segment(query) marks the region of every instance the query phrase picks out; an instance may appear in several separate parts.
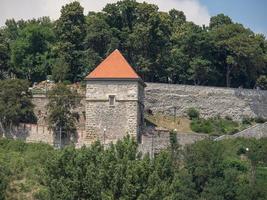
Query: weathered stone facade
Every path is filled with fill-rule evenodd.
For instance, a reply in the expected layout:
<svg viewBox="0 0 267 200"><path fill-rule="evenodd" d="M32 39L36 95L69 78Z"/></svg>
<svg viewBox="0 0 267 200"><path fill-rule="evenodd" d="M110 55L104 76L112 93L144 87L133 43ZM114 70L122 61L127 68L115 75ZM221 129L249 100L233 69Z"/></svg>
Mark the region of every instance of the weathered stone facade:
<svg viewBox="0 0 267 200"><path fill-rule="evenodd" d="M143 109L144 111L144 84L138 80L87 80L86 93L86 130L86 135L85 139L88 144L98 139L107 143L123 138L127 134L140 139L144 124ZM114 98L114 104L110 104L110 96Z"/></svg>
<svg viewBox="0 0 267 200"><path fill-rule="evenodd" d="M169 84L147 83L147 86L145 94L145 107L155 112L161 112L165 114L173 115L175 109L177 116L182 116L186 115L186 111L191 107L197 108L200 111L201 117L207 118L219 116L223 117L227 116L231 117L235 120L242 120L243 117L260 117L267 118L267 90L244 89L240 88L225 88L215 87L193 86L187 85Z"/></svg>
<svg viewBox="0 0 267 200"><path fill-rule="evenodd" d="M223 135L215 139L217 141L225 139L234 138L242 137L245 138L257 138L255 139L266 138L267 136L267 122L266 122L262 124L257 124L244 130L237 133L233 135Z"/></svg>

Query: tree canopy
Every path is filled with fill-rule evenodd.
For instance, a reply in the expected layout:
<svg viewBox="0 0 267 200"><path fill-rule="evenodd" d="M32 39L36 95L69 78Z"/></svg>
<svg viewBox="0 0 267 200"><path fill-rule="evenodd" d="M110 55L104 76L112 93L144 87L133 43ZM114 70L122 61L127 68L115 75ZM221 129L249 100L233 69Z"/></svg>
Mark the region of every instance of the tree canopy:
<svg viewBox="0 0 267 200"><path fill-rule="evenodd" d="M67 80L73 82L81 81L95 66L116 48L120 49L131 64L145 81L154 82L236 87L254 88L256 85L265 90L264 79L267 73L267 42L264 35L257 34L240 24L235 22L228 16L221 14L211 17L209 26L198 26L192 22L188 22L183 12L173 9L168 12L159 11L157 5L136 2L135 0L125 0L108 4L99 12L90 12L84 16L84 9L77 0L62 7L59 19L53 22L47 17L25 21L24 20L16 21L11 19L6 21L6 25L0 29L0 79L16 76L20 78L28 79L31 83L45 80L46 76L52 74L56 81Z"/></svg>
<svg viewBox="0 0 267 200"><path fill-rule="evenodd" d="M24 80L14 79L8 80L1 80L0 83L0 129L1 133L4 133L15 125L17 125L20 123L33 123L37 121L37 119L33 111L34 106L31 101L31 94L28 90L29 86L29 82Z"/></svg>

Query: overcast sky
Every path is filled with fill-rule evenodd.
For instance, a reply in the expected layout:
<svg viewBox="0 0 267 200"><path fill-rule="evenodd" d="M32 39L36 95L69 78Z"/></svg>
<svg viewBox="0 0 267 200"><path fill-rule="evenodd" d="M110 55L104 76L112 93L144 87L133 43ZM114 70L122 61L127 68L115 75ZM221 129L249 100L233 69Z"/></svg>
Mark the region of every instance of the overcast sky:
<svg viewBox="0 0 267 200"><path fill-rule="evenodd" d="M208 25L211 15L215 15L222 12L227 14L236 21L242 23L246 26L257 32L267 33L267 29L266 5L267 0L145 0L145 2L153 3L159 6L160 10L167 11L173 8L181 10L185 13L187 20L192 21L199 25L203 24ZM61 6L67 3L71 2L71 0L0 0L0 26L3 26L6 20L12 18L17 19L27 19L36 18L44 16L49 16L53 19L59 18ZM108 3L117 2L117 0L78 0L85 9L85 15L90 11L99 11ZM139 2L143 2L144 0L139 0ZM249 13L246 8L250 11Z"/></svg>
<svg viewBox="0 0 267 200"><path fill-rule="evenodd" d="M49 16L53 19L59 18L61 6L72 1L68 0L0 0L0 26L4 25L6 19L13 18L17 20L22 18L25 19L30 19L34 17ZM208 24L210 16L206 7L200 4L198 0L146 0L147 2L157 4L161 10L167 11L173 8L184 11L186 15L188 20L193 21L197 24L201 25L204 24ZM85 15L89 11L99 11L108 3L117 2L117 0L80 0L81 5L85 8ZM143 3L143 0L139 1Z"/></svg>

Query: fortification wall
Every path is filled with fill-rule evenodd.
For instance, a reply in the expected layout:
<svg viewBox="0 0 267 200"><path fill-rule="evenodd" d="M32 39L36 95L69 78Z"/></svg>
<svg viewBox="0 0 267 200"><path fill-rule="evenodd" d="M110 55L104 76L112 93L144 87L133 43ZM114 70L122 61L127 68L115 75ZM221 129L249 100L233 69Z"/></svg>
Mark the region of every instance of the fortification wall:
<svg viewBox="0 0 267 200"><path fill-rule="evenodd" d="M57 136L49 129L47 125L33 124L21 124L17 127L15 127L10 131L9 131L3 135L2 136L6 138L13 139L17 139L22 140L26 142L41 142L49 144L56 147L60 145L59 133ZM77 136L75 139L75 143L76 147L81 147L84 145L86 145L85 141L86 135L84 128L77 130ZM70 141L66 139L62 138L62 144L69 144Z"/></svg>
<svg viewBox="0 0 267 200"><path fill-rule="evenodd" d="M267 118L267 91L259 90L224 88L215 87L193 86L185 85L167 84L147 83L147 87L145 89L145 109L150 109L154 112L160 112L171 115L174 115L174 107L176 107L176 112L177 116L185 116L187 108L194 107L200 110L201 116L206 118L220 115L221 117L229 116L236 120L241 120L244 116L249 117L262 117ZM35 105L35 112L40 119L40 122L43 122L47 113L46 105L48 101L45 95L34 95L33 102ZM85 122L85 95L76 111L79 112L81 121Z"/></svg>
<svg viewBox="0 0 267 200"><path fill-rule="evenodd" d="M247 138L257 138L255 139L266 138L267 136L267 121L266 123L260 124L255 125L233 135L223 135L215 139L215 141L224 140L222 139L236 138L240 137Z"/></svg>
<svg viewBox="0 0 267 200"><path fill-rule="evenodd" d="M188 108L193 107L198 109L202 117L206 118L213 117L218 115L222 117L229 116L236 120L240 120L244 117L262 117L267 118L267 91L259 90L244 89L238 88L239 89L227 88L211 87L195 86L171 84L167 84L147 83L147 87L145 91L145 108L153 111L154 112L160 112L171 115L174 115L175 106L177 116L184 116Z"/></svg>

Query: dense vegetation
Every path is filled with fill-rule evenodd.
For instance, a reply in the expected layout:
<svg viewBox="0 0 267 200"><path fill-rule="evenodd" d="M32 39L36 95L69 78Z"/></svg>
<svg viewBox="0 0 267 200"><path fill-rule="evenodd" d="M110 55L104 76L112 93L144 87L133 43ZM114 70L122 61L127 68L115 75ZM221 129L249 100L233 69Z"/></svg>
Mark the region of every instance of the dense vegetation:
<svg viewBox="0 0 267 200"><path fill-rule="evenodd" d="M214 117L214 118L205 119L201 119L197 118L193 119L191 123L191 127L194 132L203 133L208 133L212 135L217 136L225 134L233 134L238 132L248 127L248 124L240 123L227 118Z"/></svg>
<svg viewBox="0 0 267 200"><path fill-rule="evenodd" d="M242 25L234 22L227 16L220 14L211 18L209 26L202 27L187 21L183 12L174 9L167 12L160 12L155 4L139 3L133 0L123 0L106 6L101 12L90 12L86 15L83 14L83 9L78 2L73 2L62 7L60 19L52 21L47 17L26 21L22 20L16 21L12 19L6 21L6 25L0 29L0 79L16 77L34 82L38 82L46 79L47 75L53 74L54 80L59 81L66 80L72 82L80 81L104 58L116 48L120 49L141 76L146 81L204 85L224 86L252 88L256 86L267 89L267 41L263 35L256 34Z"/></svg>
<svg viewBox="0 0 267 200"><path fill-rule="evenodd" d="M76 132L76 123L79 119L79 114L76 112L74 110L80 102L80 100L79 96L77 92L72 90L65 85L61 83L55 86L52 90L48 92L48 97L49 101L46 107L47 107L48 111L48 124L49 128L53 130L54 133L60 137L60 141L61 143L63 138L64 139L76 138L77 137ZM60 148L62 145L60 142Z"/></svg>
<svg viewBox="0 0 267 200"><path fill-rule="evenodd" d="M266 199L267 175L267 140L239 139L216 142L205 140L182 149L177 144L177 140L171 139L171 148L161 152L152 159L147 156L142 156L138 153L136 143L128 137L105 150L99 142L87 148L77 149L73 147L68 147L62 150L54 150L50 146L42 144L27 144L21 141L17 141L2 139L0 141L0 199L60 199L64 200L83 199L146 199L150 200L160 199L186 200L193 199L232 200L239 199L246 200Z"/></svg>
<svg viewBox="0 0 267 200"><path fill-rule="evenodd" d="M20 123L32 123L37 121L36 117L33 111L34 106L31 101L31 94L28 90L29 86L29 82L24 80L15 79L13 80L0 80L0 133L4 134L11 129L14 125L18 125Z"/></svg>

